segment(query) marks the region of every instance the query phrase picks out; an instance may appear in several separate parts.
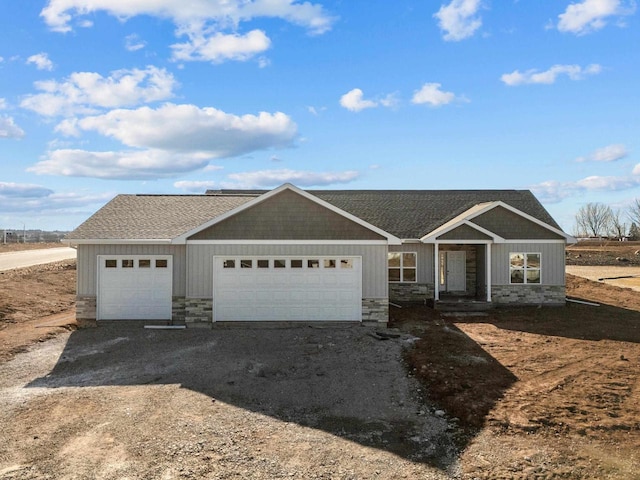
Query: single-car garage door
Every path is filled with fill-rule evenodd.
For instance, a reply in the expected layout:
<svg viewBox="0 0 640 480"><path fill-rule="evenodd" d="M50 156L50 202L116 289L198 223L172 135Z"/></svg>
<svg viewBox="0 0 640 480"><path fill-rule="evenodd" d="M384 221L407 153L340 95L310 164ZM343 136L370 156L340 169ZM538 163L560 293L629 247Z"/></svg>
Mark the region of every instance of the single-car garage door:
<svg viewBox="0 0 640 480"><path fill-rule="evenodd" d="M98 284L97 313L98 320L170 320L172 312L172 257L165 255L154 255L150 256L136 255L98 255Z"/></svg>
<svg viewBox="0 0 640 480"><path fill-rule="evenodd" d="M213 321L361 321L362 281L361 258L336 256L294 257L250 257L227 256L214 258L213 275Z"/></svg>

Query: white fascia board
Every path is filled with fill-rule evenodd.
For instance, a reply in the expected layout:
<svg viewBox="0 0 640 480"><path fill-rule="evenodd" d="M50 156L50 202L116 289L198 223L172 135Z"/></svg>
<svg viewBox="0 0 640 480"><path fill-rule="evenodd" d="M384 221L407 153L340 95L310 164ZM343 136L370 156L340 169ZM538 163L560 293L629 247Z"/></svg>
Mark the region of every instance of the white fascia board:
<svg viewBox="0 0 640 480"><path fill-rule="evenodd" d="M494 242L491 240L438 240L432 243L441 245L444 244L455 244L459 245L462 244L466 245L481 244L490 245L496 243L501 243L499 242Z"/></svg>
<svg viewBox="0 0 640 480"><path fill-rule="evenodd" d="M513 243L516 244L520 243L535 244L537 243L542 244L551 244L558 243L565 244L567 240L561 239L507 239L502 242L495 242L498 243L504 243L509 244Z"/></svg>
<svg viewBox="0 0 640 480"><path fill-rule="evenodd" d="M186 245L387 245L390 243L385 240L248 240L233 239L229 240L187 240Z"/></svg>
<svg viewBox="0 0 640 480"><path fill-rule="evenodd" d="M488 243L492 242L497 243L501 243L505 241L502 237L480 226L470 222L466 218L457 221L450 225L441 227L435 230L421 239L422 243L433 243L437 242L442 243L452 243L448 241L439 240L436 238L463 225L466 225L481 233L490 237L490 240L481 240L476 243ZM453 243L473 243L477 241L473 240L465 240L461 239L459 240L454 240Z"/></svg>
<svg viewBox="0 0 640 480"><path fill-rule="evenodd" d="M424 243L433 243L436 237L456 228L462 224L467 218L477 210L485 208L488 203L481 203L483 204L478 204L470 208L423 236L420 240ZM472 225L476 230L477 226ZM493 237L494 233L489 235Z"/></svg>
<svg viewBox="0 0 640 480"><path fill-rule="evenodd" d="M109 244L116 244L120 245L125 244L170 244L172 243L171 239L64 239L61 243L74 244L76 245L81 244L98 244L102 245Z"/></svg>
<svg viewBox="0 0 640 480"><path fill-rule="evenodd" d="M290 190L360 225L386 238L388 244L397 245L402 244L400 239L365 221L320 199L317 197L289 183L286 183L270 191L211 220L173 239L172 243L176 243L181 244L185 243L187 238L199 232L228 218L252 207L272 197L285 190Z"/></svg>
<svg viewBox="0 0 640 480"><path fill-rule="evenodd" d="M501 201L496 201L487 207L469 217L469 220L498 206L500 206L530 221L563 237L567 243L575 243L575 238L556 228L524 212Z"/></svg>

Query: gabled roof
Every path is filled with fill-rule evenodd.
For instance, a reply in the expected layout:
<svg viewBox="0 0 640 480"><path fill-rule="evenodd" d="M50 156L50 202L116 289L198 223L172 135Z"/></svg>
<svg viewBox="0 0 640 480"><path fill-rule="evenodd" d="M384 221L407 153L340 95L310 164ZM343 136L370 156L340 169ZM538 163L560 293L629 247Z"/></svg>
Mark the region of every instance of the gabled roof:
<svg viewBox="0 0 640 480"><path fill-rule="evenodd" d="M308 190L305 194L354 217L367 224L400 239L419 239L446 223L480 204L502 202L555 229L562 230L531 192L526 190ZM193 231L236 209L269 192L265 190L223 190L219 191L209 191L204 195L118 195L65 238L69 241L80 240L101 240L170 241Z"/></svg>

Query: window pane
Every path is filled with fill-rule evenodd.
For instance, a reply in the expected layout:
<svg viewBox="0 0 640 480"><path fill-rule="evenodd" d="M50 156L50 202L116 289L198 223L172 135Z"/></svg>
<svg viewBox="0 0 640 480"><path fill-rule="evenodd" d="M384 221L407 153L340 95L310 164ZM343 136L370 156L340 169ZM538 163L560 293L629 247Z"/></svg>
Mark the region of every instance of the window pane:
<svg viewBox="0 0 640 480"><path fill-rule="evenodd" d="M416 280L416 269L412 268L408 269L403 269L403 281L406 282L415 282Z"/></svg>
<svg viewBox="0 0 640 480"><path fill-rule="evenodd" d="M105 267L108 268L117 268L117 260L113 259L108 259L106 260L105 261Z"/></svg>
<svg viewBox="0 0 640 480"><path fill-rule="evenodd" d="M522 269L512 269L511 272L511 283L514 284L520 284L524 283L524 270Z"/></svg>
<svg viewBox="0 0 640 480"><path fill-rule="evenodd" d="M536 269L540 268L540 254L531 253L527 253L527 268L536 268Z"/></svg>
<svg viewBox="0 0 640 480"><path fill-rule="evenodd" d="M235 260L231 259L228 259L223 261L223 268L227 269L228 268L235 268Z"/></svg>
<svg viewBox="0 0 640 480"><path fill-rule="evenodd" d="M510 263L511 267L524 267L524 255L520 253L511 253L510 256Z"/></svg>
<svg viewBox="0 0 640 480"><path fill-rule="evenodd" d="M324 259L323 264L324 262L324 268L336 268L336 260L334 259Z"/></svg>
<svg viewBox="0 0 640 480"><path fill-rule="evenodd" d="M252 260L248 259L244 259L246 260L240 260L240 267L243 268L252 268L253 263Z"/></svg>
<svg viewBox="0 0 640 480"><path fill-rule="evenodd" d="M260 259L258 260L257 261L257 267L260 268L269 268L269 260L265 259Z"/></svg>
<svg viewBox="0 0 640 480"><path fill-rule="evenodd" d="M155 262L156 269L157 268L167 268L168 264L168 261L165 259L157 259Z"/></svg>
<svg viewBox="0 0 640 480"><path fill-rule="evenodd" d="M390 268L389 271L389 281L394 282L399 282L400 280L400 269L398 268Z"/></svg>
<svg viewBox="0 0 640 480"><path fill-rule="evenodd" d="M274 268L286 268L286 260L274 260Z"/></svg>
<svg viewBox="0 0 640 480"><path fill-rule="evenodd" d="M320 263L319 260L308 260L307 268L319 268Z"/></svg>
<svg viewBox="0 0 640 480"><path fill-rule="evenodd" d="M391 267L400 267L400 263L401 255L400 253L393 252L389 252L388 255L388 266Z"/></svg>
<svg viewBox="0 0 640 480"><path fill-rule="evenodd" d="M141 268L150 268L151 265L151 261L148 259L140 259L138 262L138 267Z"/></svg>
<svg viewBox="0 0 640 480"><path fill-rule="evenodd" d="M416 254L414 253L403 253L402 258L403 256L403 267L416 267Z"/></svg>
<svg viewBox="0 0 640 480"><path fill-rule="evenodd" d="M536 269L527 269L527 283L535 284L539 284L540 282L540 270Z"/></svg>
<svg viewBox="0 0 640 480"><path fill-rule="evenodd" d="M353 263L351 259L342 259L340 262L341 268L344 269L352 269L353 267Z"/></svg>
<svg viewBox="0 0 640 480"><path fill-rule="evenodd" d="M303 261L300 259L293 259L295 260L291 260L291 268L302 268L303 265Z"/></svg>
<svg viewBox="0 0 640 480"><path fill-rule="evenodd" d="M125 259L127 260L122 260L122 268L132 268L134 267L134 263L133 259Z"/></svg>

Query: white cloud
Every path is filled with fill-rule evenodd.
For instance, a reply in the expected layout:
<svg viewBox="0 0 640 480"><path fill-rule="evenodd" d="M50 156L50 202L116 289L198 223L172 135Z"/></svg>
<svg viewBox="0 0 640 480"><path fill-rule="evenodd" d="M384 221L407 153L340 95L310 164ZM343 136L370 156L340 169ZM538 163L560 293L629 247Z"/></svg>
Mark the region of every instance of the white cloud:
<svg viewBox="0 0 640 480"><path fill-rule="evenodd" d="M0 110L3 110L7 108L7 104L6 99L2 98L0 98Z"/></svg>
<svg viewBox="0 0 640 480"><path fill-rule="evenodd" d="M588 161L601 162L613 162L626 157L629 153L623 144L613 144L596 150L586 157L580 157L575 160L578 162L584 162Z"/></svg>
<svg viewBox="0 0 640 480"><path fill-rule="evenodd" d="M640 163L633 170L631 175L625 176L589 176L579 180L570 182L547 181L529 187L543 203L557 203L568 197L591 192L599 192L620 191L632 189L640 186Z"/></svg>
<svg viewBox="0 0 640 480"><path fill-rule="evenodd" d="M611 17L617 17L619 21L625 16L635 13L635 1L624 2L620 0L584 0L580 2L570 4L564 12L558 16L559 19L557 27L559 31L573 33L578 35L582 35L602 29L607 24L607 20Z"/></svg>
<svg viewBox="0 0 640 480"><path fill-rule="evenodd" d="M173 184L175 188L189 192L194 193L205 193L206 190L215 188L217 182L211 181L178 181Z"/></svg>
<svg viewBox="0 0 640 480"><path fill-rule="evenodd" d="M0 182L0 198L4 199L11 198L45 197L51 195L53 191L40 185L30 184L22 184L10 182Z"/></svg>
<svg viewBox="0 0 640 480"><path fill-rule="evenodd" d="M202 170L205 172L209 172L223 170L224 168L224 167L216 165L208 165Z"/></svg>
<svg viewBox="0 0 640 480"><path fill-rule="evenodd" d="M48 57L47 53L40 53L31 56L27 58L26 63L29 64L34 64L38 70L46 70L50 71L53 70L53 63Z"/></svg>
<svg viewBox="0 0 640 480"><path fill-rule="evenodd" d="M58 149L50 152L39 162L26 170L37 174L108 179L133 180L165 178L202 168L207 165L208 160L195 155L181 155L160 150L128 151L114 151L98 152L75 149Z"/></svg>
<svg viewBox="0 0 640 480"><path fill-rule="evenodd" d="M340 105L345 108L351 111L358 112L364 109L377 107L378 103L372 100L363 100L363 92L360 88L355 88L340 97Z"/></svg>
<svg viewBox="0 0 640 480"><path fill-rule="evenodd" d="M126 50L134 52L142 49L146 47L146 42L140 39L137 34L130 34L125 39L125 46Z"/></svg>
<svg viewBox="0 0 640 480"><path fill-rule="evenodd" d="M15 123L13 118L9 116L4 115L0 115L0 139L5 138L21 138L25 136L25 132L17 125Z"/></svg>
<svg viewBox="0 0 640 480"><path fill-rule="evenodd" d="M240 116L226 113L213 107L200 108L194 105L185 104L181 105L166 104L156 109L142 107L134 110L122 109L113 110L103 115L86 117L76 122L76 128L86 131L95 131L105 136L116 139L130 147L149 149L158 149L175 152L186 152L199 155L204 158L225 158L239 156L253 151L271 148L283 148L291 145L297 134L297 126L288 115L280 112L273 113L261 112L256 115L247 114Z"/></svg>
<svg viewBox="0 0 640 480"><path fill-rule="evenodd" d="M433 16L438 19L438 26L444 33L443 38L447 41L459 41L472 36L482 25L482 19L476 14L481 6L481 0L452 0L449 4L440 6L442 7Z"/></svg>
<svg viewBox="0 0 640 480"><path fill-rule="evenodd" d="M359 178L360 174L356 171L330 172L321 172L299 171L287 169L280 169L278 170L268 170L238 173L227 175L231 182L223 182L220 184L226 188L257 188L277 186L289 182L301 187L320 186L349 183Z"/></svg>
<svg viewBox="0 0 640 480"><path fill-rule="evenodd" d="M34 213L38 214L53 213L73 213L79 209L84 209L93 204L103 204L114 196L110 193L90 194L79 192L73 192L57 193L50 189L39 185L0 182L0 213Z"/></svg>
<svg viewBox="0 0 640 480"><path fill-rule="evenodd" d="M456 100L455 94L451 92L441 91L441 83L425 83L419 90L415 91L412 99L412 103L417 104L428 104L433 107L436 107L448 104Z"/></svg>
<svg viewBox="0 0 640 480"><path fill-rule="evenodd" d="M189 35L189 42L172 45L173 53L173 59L179 61L207 61L218 64L228 60L245 61L269 49L271 44L270 40L262 30L252 30L245 35L233 34L225 34L218 32L208 36L200 32Z"/></svg>
<svg viewBox="0 0 640 480"><path fill-rule="evenodd" d="M592 64L585 67L584 68L578 65L558 65L551 66L548 70L541 72L535 69L531 69L524 72L516 70L511 73L501 75L501 81L509 86L516 86L526 84L553 84L559 75L565 75L572 80L580 80L589 75L594 75L602 72L602 67L597 64Z"/></svg>
<svg viewBox="0 0 640 480"><path fill-rule="evenodd" d="M235 24L261 17L279 18L307 28L312 34L320 34L329 30L335 19L326 13L321 5L306 1L302 3L296 0L256 0L252 1L238 0L213 1L209 0L191 0L187 2L183 0L129 0L125 1L103 0L50 0L40 14L53 31L66 32L72 30L70 23L74 17L91 14L99 11L103 11L120 19L126 19L140 15L147 15L170 19L177 25L197 24L209 21L217 23L230 23Z"/></svg>
<svg viewBox="0 0 640 480"><path fill-rule="evenodd" d="M72 74L63 83L53 80L34 83L36 88L44 93L26 96L21 103L21 106L45 116L69 115L77 113L95 113L97 108L111 108L136 105L142 102L152 102L166 99L173 96L173 89L178 85L173 75L164 69L149 66L143 69L120 70L112 72L109 77L104 77L97 73L91 72L77 72Z"/></svg>

